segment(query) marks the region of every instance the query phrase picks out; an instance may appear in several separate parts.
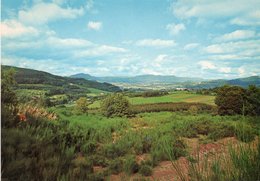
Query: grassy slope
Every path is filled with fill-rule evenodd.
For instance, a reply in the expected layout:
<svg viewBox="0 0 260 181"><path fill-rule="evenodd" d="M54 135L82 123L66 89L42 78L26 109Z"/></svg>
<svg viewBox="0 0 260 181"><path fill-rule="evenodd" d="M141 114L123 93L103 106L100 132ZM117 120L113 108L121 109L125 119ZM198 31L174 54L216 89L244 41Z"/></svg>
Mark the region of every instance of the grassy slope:
<svg viewBox="0 0 260 181"><path fill-rule="evenodd" d="M212 105L214 105L214 101L215 97L216 96L202 95L192 93L184 92L175 92L168 95L157 97L148 97L146 98L142 97L138 97L128 98L131 104L135 105L142 104L158 103L173 102L191 102L204 103ZM100 106L100 101L96 101L88 107L92 108L99 108Z"/></svg>

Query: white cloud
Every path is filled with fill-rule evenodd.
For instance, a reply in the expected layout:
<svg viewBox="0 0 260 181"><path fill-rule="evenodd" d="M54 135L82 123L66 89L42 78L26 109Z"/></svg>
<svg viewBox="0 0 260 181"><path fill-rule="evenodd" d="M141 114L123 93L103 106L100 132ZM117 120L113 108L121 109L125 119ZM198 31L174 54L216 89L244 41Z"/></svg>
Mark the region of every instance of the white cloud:
<svg viewBox="0 0 260 181"><path fill-rule="evenodd" d="M204 69L216 69L216 67L212 62L206 61L199 61L198 63L204 71Z"/></svg>
<svg viewBox="0 0 260 181"><path fill-rule="evenodd" d="M173 12L177 17L182 18L189 18L193 17L200 18L217 18L230 17L242 14L248 14L252 12L253 11L258 10L260 5L260 1L258 0L239 0L233 1L235 0L228 0L208 1L204 0L200 1L196 0L178 0L172 4L172 8Z"/></svg>
<svg viewBox="0 0 260 181"><path fill-rule="evenodd" d="M15 20L6 20L2 22L1 22L0 26L1 32L1 37L14 38L27 35L34 36L39 34L38 30L33 27L29 26L26 26Z"/></svg>
<svg viewBox="0 0 260 181"><path fill-rule="evenodd" d="M216 55L211 55L210 58L212 60L236 60L241 59L239 60L243 59L247 59L249 57L242 57L236 54L220 54Z"/></svg>
<svg viewBox="0 0 260 181"><path fill-rule="evenodd" d="M231 67L227 67L222 65L224 64L220 65L218 63L218 66L215 64L209 61L201 61L197 63L200 65L200 66L202 70L208 70L217 72L226 74L231 73L232 70Z"/></svg>
<svg viewBox="0 0 260 181"><path fill-rule="evenodd" d="M215 38L216 41L229 41L236 40L247 39L252 38L256 36L256 32L251 30L238 30L234 31L230 33L225 34L219 37Z"/></svg>
<svg viewBox="0 0 260 181"><path fill-rule="evenodd" d="M82 39L68 38L49 37L47 40L47 44L48 42L49 46L53 46L62 48L67 47L71 48L74 47L74 48L79 47L77 48L88 47L94 45L92 42Z"/></svg>
<svg viewBox="0 0 260 181"><path fill-rule="evenodd" d="M19 21L23 22L27 24L31 24L36 25L45 24L49 22L61 19L73 19L84 14L84 8L74 9L69 7L65 8L63 8L53 3L37 3L39 4L35 4L32 8L27 10L23 10L19 11L18 16Z"/></svg>
<svg viewBox="0 0 260 181"><path fill-rule="evenodd" d="M169 55L163 54L161 54L157 56L154 60L155 61L153 61L155 66L160 67L161 67L161 64L165 61L168 56Z"/></svg>
<svg viewBox="0 0 260 181"><path fill-rule="evenodd" d="M127 52L127 50L123 48L119 47L108 46L106 45L100 45L102 46L97 46L88 50L78 51L75 52L74 56L78 58L83 57L98 56L102 56L114 53L122 53Z"/></svg>
<svg viewBox="0 0 260 181"><path fill-rule="evenodd" d="M212 44L214 45L207 46L205 49L206 52L209 53L217 54L218 53L224 53L224 51L222 47L217 44Z"/></svg>
<svg viewBox="0 0 260 181"><path fill-rule="evenodd" d="M157 56L154 61L160 63L165 60L166 56L167 57L169 56L165 54L161 54Z"/></svg>
<svg viewBox="0 0 260 181"><path fill-rule="evenodd" d="M140 40L136 42L137 47L138 46L151 47L171 47L176 45L175 41L174 40L170 40L154 39L142 39L144 40Z"/></svg>
<svg viewBox="0 0 260 181"><path fill-rule="evenodd" d="M177 24L171 23L173 24L168 24L166 27L166 28L169 32L171 35L176 35L181 31L185 30L186 29L185 25L181 23L182 24Z"/></svg>
<svg viewBox="0 0 260 181"><path fill-rule="evenodd" d="M66 0L53 0L52 2L56 4L60 5L64 4Z"/></svg>
<svg viewBox="0 0 260 181"><path fill-rule="evenodd" d="M223 53L221 54L228 53L235 53L240 56L249 56L253 57L259 55L260 53L260 48L259 43L260 45L260 40L256 39L257 40L247 40L234 42L230 42L217 44L213 44L208 46L204 48L204 51L211 54L218 54Z"/></svg>
<svg viewBox="0 0 260 181"><path fill-rule="evenodd" d="M87 0L86 4L86 8L87 10L91 10L93 8L94 4L93 0Z"/></svg>
<svg viewBox="0 0 260 181"><path fill-rule="evenodd" d="M239 75L242 76L245 74L245 69L243 67L239 67L238 70Z"/></svg>
<svg viewBox="0 0 260 181"><path fill-rule="evenodd" d="M146 74L151 75L161 75L161 73L157 71L150 68L143 68L139 71L141 71L141 74L148 75Z"/></svg>
<svg viewBox="0 0 260 181"><path fill-rule="evenodd" d="M230 21L232 25L233 24L243 26L260 26L260 10L255 10L257 11L252 11L244 15L241 15L235 18L234 18Z"/></svg>
<svg viewBox="0 0 260 181"><path fill-rule="evenodd" d="M89 21L87 25L88 29L93 30L97 30L97 31L101 29L102 27L102 22L96 22L98 21L94 22L96 21L90 21L90 23Z"/></svg>
<svg viewBox="0 0 260 181"><path fill-rule="evenodd" d="M184 50L191 50L196 48L200 45L197 43L191 43L186 45L185 44Z"/></svg>
<svg viewBox="0 0 260 181"><path fill-rule="evenodd" d="M222 67L218 69L219 72L224 73L230 73L231 72L231 68L229 67Z"/></svg>

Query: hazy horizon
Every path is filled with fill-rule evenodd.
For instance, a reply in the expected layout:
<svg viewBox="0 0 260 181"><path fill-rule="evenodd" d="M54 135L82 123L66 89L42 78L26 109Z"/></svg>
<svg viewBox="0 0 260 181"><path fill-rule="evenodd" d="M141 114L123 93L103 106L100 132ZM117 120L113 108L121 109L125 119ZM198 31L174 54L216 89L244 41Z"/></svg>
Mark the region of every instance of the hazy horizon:
<svg viewBox="0 0 260 181"><path fill-rule="evenodd" d="M198 1L177 0L173 1L169 0L162 1L158 0L145 1L129 0L124 1L116 0L110 1L81 0L77 1L65 0L23 0L19 1L11 0L2 0L1 41L2 48L1 55L2 64L45 71L56 75L67 76L79 73L84 73L99 77L108 76L125 76L130 77L138 75L172 75L180 77L195 77L207 79L230 79L260 75L260 1L256 0Z"/></svg>

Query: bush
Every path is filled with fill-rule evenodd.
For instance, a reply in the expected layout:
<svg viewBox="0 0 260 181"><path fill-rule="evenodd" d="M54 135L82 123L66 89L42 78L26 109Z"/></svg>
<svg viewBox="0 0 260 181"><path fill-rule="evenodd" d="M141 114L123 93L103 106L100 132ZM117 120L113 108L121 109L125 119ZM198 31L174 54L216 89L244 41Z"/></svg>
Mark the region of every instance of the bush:
<svg viewBox="0 0 260 181"><path fill-rule="evenodd" d="M69 170L71 171L70 174L71 179L81 180L83 178L87 178L89 174L93 173L93 166L91 161L82 156L80 156L72 160L72 165L71 163L72 168Z"/></svg>
<svg viewBox="0 0 260 181"><path fill-rule="evenodd" d="M190 108L188 110L190 114L195 115L198 113L198 107L194 105L190 106Z"/></svg>
<svg viewBox="0 0 260 181"><path fill-rule="evenodd" d="M242 123L238 123L235 128L235 136L236 136L238 140L245 142L249 142L254 140L255 136L254 129L250 126L248 124Z"/></svg>
<svg viewBox="0 0 260 181"><path fill-rule="evenodd" d="M165 91L145 91L147 92L143 92L142 95L144 97L156 97L166 95L170 94L169 93Z"/></svg>
<svg viewBox="0 0 260 181"><path fill-rule="evenodd" d="M152 167L148 165L144 164L141 164L139 171L139 173L143 175L144 176L148 176L152 175Z"/></svg>
<svg viewBox="0 0 260 181"><path fill-rule="evenodd" d="M128 156L125 161L124 164L124 169L125 173L130 174L128 175L138 172L138 165L135 159L135 156L131 155L132 156Z"/></svg>
<svg viewBox="0 0 260 181"><path fill-rule="evenodd" d="M161 136L158 140L157 139L153 145L152 144L151 156L153 164L153 165L157 165L160 161L173 160L175 160L181 156L183 156L186 154L185 150L185 146L183 142L182 141L170 136Z"/></svg>
<svg viewBox="0 0 260 181"><path fill-rule="evenodd" d="M87 98L85 97L80 97L76 102L76 110L80 111L82 113L87 113L89 103L88 102Z"/></svg>
<svg viewBox="0 0 260 181"><path fill-rule="evenodd" d="M195 106L197 110L196 111L197 113L208 112L212 113L213 112L215 107L213 106L201 103L188 103L181 102L177 103L158 103L150 104L134 105L130 108L132 108L132 112L136 114L140 113L149 112L155 112L168 111L172 112L181 111L181 112L188 111L191 109L194 109L194 107ZM191 108L192 106L193 108Z"/></svg>
<svg viewBox="0 0 260 181"><path fill-rule="evenodd" d="M222 123L220 124L215 124L214 129L212 129L208 136L210 137L208 138L215 140L215 141L222 138L229 137L233 137L235 134L235 130L233 125L230 125L230 123Z"/></svg>
<svg viewBox="0 0 260 181"><path fill-rule="evenodd" d="M118 159L111 160L109 165L109 169L113 174L117 174L121 172L123 169L122 170L123 166L123 163L121 159L120 158L116 158Z"/></svg>
<svg viewBox="0 0 260 181"><path fill-rule="evenodd" d="M106 117L110 117L119 116L117 117L129 116L130 114L130 104L128 100L122 94L116 93L117 94L112 94L107 96L101 103L101 108L103 113Z"/></svg>

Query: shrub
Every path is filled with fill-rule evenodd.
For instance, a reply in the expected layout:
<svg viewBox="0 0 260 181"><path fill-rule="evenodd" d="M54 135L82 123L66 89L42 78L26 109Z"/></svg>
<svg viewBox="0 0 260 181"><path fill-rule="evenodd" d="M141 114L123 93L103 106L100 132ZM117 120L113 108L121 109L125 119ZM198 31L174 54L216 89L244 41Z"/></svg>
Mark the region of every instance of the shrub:
<svg viewBox="0 0 260 181"><path fill-rule="evenodd" d="M132 112L138 114L138 113L151 112L155 112L168 111L172 112L181 111L187 111L191 108L189 107L196 106L197 108L197 113L206 112L213 112L215 107L213 106L201 103L188 103L181 102L177 103L158 103L150 104L134 105L130 108L132 108ZM192 107L191 109L193 109Z"/></svg>
<svg viewBox="0 0 260 181"><path fill-rule="evenodd" d="M241 122L237 124L235 128L235 134L236 136L240 141L247 142L253 141L255 137L254 129L250 126L248 124L242 123Z"/></svg>
<svg viewBox="0 0 260 181"><path fill-rule="evenodd" d="M109 161L105 156L99 155L93 155L91 158L93 162L94 165L97 166L107 167L109 165Z"/></svg>
<svg viewBox="0 0 260 181"><path fill-rule="evenodd" d="M215 140L215 141L222 138L229 137L233 137L235 134L235 130L233 125L230 125L230 123L218 123L220 124L215 124L214 129L212 129L208 136L210 137L208 138Z"/></svg>
<svg viewBox="0 0 260 181"><path fill-rule="evenodd" d="M93 166L90 160L89 160L82 156L79 156L73 160L71 166L73 167L69 170L71 171L70 174L71 179L75 179L80 180L84 178L87 178L89 174L93 173Z"/></svg>
<svg viewBox="0 0 260 181"><path fill-rule="evenodd" d="M145 91L147 92L143 92L142 95L144 97L156 97L165 95L170 94L168 92L164 91Z"/></svg>
<svg viewBox="0 0 260 181"><path fill-rule="evenodd" d="M152 175L152 167L148 165L144 164L141 164L139 171L139 173L143 175L144 176L148 176Z"/></svg>
<svg viewBox="0 0 260 181"><path fill-rule="evenodd" d="M123 169L122 170L123 166L123 163L121 159L120 158L116 158L118 159L111 160L109 164L109 169L113 174L117 174L121 172Z"/></svg>
<svg viewBox="0 0 260 181"><path fill-rule="evenodd" d="M190 108L188 110L190 114L195 115L198 113L198 107L194 105L190 106Z"/></svg>
<svg viewBox="0 0 260 181"><path fill-rule="evenodd" d="M108 144L104 147L104 149L105 155L109 158L113 159L126 154L128 148L123 145L124 144L117 143L113 144L115 143L110 143Z"/></svg>
<svg viewBox="0 0 260 181"><path fill-rule="evenodd" d="M101 103L101 107L102 111L105 116L110 117L119 116L117 117L129 116L130 114L130 104L128 100L122 94L116 93L117 94L112 94L107 96Z"/></svg>
<svg viewBox="0 0 260 181"><path fill-rule="evenodd" d="M186 154L185 150L185 146L183 142L180 140L172 138L174 137L168 136L161 136L158 140L157 139L153 145L152 144L151 156L153 164L153 165L157 165L159 161L170 160L175 160L181 156L183 156Z"/></svg>
<svg viewBox="0 0 260 181"><path fill-rule="evenodd" d="M88 103L89 105L87 98L85 97L80 97L76 102L76 110L80 111L82 113L86 113L88 109Z"/></svg>
<svg viewBox="0 0 260 181"><path fill-rule="evenodd" d="M128 175L138 172L138 165L135 159L135 156L131 155L132 156L128 156L125 161L124 164L124 169L125 173L130 174Z"/></svg>

